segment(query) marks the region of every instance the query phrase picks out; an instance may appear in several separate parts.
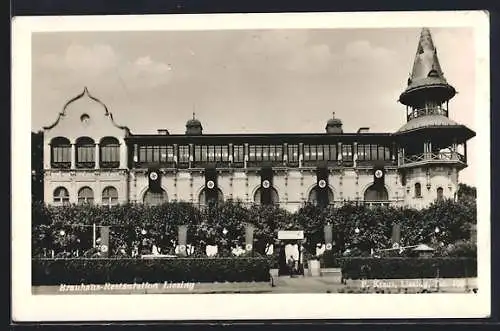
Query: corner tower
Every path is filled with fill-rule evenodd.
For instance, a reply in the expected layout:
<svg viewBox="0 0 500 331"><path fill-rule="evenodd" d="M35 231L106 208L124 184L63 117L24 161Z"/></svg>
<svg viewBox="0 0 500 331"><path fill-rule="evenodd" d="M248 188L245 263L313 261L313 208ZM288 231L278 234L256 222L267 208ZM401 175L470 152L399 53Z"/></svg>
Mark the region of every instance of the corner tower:
<svg viewBox="0 0 500 331"><path fill-rule="evenodd" d="M398 165L405 192L405 204L419 208L425 207L437 199L454 198L458 185L458 172L467 166L467 141L476 135L473 131L449 118L449 102L456 94L455 88L446 81L438 59L437 51L428 28L423 28L420 37L411 74L408 79L406 88L399 97L399 101L406 106L407 123L398 130L395 135L398 142Z"/></svg>

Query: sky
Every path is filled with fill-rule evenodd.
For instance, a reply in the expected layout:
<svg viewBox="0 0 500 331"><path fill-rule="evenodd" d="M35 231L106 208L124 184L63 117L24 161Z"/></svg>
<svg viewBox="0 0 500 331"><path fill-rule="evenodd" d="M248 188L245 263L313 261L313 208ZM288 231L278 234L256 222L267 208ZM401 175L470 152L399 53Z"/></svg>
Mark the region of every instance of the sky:
<svg viewBox="0 0 500 331"><path fill-rule="evenodd" d="M396 132L406 121L405 106L397 102L411 71L421 29L338 29L177 31L99 32L36 32L32 38L32 130L36 131L53 123L67 101L82 92L86 85L91 94L106 104L117 124L128 126L133 133L156 133L156 129L168 129L171 134L184 134L186 122L194 112L203 125L204 133L322 133L332 113L343 121L344 132L354 132L361 127L369 127L371 132ZM450 118L475 130L475 71L474 34L471 28L430 28L446 80L460 92L450 101ZM460 173L460 181L475 186L478 161L474 138L468 142L469 166Z"/></svg>

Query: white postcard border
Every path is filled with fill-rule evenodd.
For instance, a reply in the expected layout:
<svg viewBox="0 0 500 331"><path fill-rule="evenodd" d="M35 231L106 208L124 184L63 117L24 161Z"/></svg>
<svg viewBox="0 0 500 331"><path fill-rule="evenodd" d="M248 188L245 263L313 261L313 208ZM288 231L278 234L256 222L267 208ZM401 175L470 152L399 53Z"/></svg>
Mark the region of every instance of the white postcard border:
<svg viewBox="0 0 500 331"><path fill-rule="evenodd" d="M13 20L12 31L12 200L12 303L13 320L20 321L158 320L277 319L378 318L444 318L485 317L490 314L490 165L488 161L490 156L489 71L489 19L487 11L469 12L393 12L349 13L171 15L125 16L17 17ZM129 295L31 295L31 194L30 190L31 164L28 160L31 149L29 134L31 130L31 32L79 31L196 30L239 29L374 28L423 27L474 27L476 34L476 126L481 129L477 134L478 148L485 161L478 180L478 286L480 290L477 294L430 294L426 295L400 294L291 294Z"/></svg>

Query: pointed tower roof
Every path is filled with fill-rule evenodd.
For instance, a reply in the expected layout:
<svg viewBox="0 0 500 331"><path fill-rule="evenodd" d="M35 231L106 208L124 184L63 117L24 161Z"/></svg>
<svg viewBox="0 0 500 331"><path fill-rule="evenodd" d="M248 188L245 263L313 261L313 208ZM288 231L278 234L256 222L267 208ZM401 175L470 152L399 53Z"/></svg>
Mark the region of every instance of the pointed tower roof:
<svg viewBox="0 0 500 331"><path fill-rule="evenodd" d="M423 27L418 44L412 71L408 80L406 89L400 96L400 102L406 105L414 105L421 100L423 90L429 96L435 98L437 102L443 102L452 98L456 93L455 89L447 83L440 65L437 54L437 50L434 44L430 30Z"/></svg>

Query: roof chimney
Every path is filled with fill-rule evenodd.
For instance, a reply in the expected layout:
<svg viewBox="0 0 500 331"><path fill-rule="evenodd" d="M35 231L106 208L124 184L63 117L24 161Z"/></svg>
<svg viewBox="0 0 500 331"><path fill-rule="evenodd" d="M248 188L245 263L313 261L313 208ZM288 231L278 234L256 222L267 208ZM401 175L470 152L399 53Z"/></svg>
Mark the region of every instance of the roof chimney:
<svg viewBox="0 0 500 331"><path fill-rule="evenodd" d="M359 134L368 133L369 131L369 127L360 127L357 132Z"/></svg>
<svg viewBox="0 0 500 331"><path fill-rule="evenodd" d="M157 133L160 135L169 135L169 131L166 129L157 129Z"/></svg>

